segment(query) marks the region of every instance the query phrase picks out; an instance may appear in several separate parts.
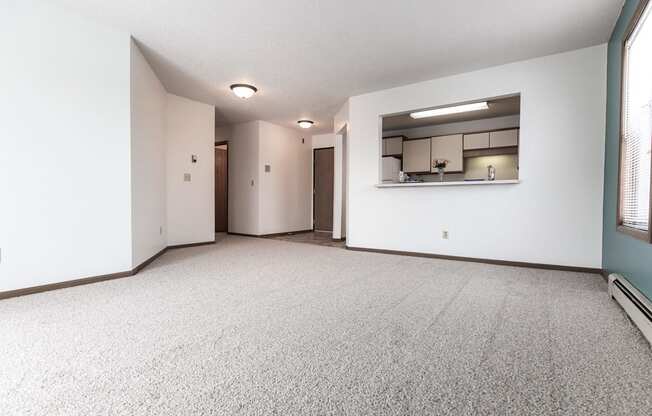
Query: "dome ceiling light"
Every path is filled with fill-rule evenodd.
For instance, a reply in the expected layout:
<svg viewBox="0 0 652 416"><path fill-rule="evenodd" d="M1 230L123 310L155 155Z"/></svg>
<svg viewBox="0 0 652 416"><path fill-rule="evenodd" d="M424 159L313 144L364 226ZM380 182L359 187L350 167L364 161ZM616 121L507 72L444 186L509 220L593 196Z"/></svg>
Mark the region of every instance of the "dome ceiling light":
<svg viewBox="0 0 652 416"><path fill-rule="evenodd" d="M305 119L301 120L300 120L297 122L300 127L306 129L311 128L314 123L313 121Z"/></svg>
<svg viewBox="0 0 652 416"><path fill-rule="evenodd" d="M250 98L252 96L257 92L257 88L252 85L246 84L233 84L229 87L237 97L244 99Z"/></svg>

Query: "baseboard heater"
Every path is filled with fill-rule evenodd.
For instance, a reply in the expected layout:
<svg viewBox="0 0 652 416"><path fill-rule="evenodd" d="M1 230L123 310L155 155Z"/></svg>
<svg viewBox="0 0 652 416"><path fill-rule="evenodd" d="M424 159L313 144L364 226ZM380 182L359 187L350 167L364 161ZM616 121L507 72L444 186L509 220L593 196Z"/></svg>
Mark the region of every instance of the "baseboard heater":
<svg viewBox="0 0 652 416"><path fill-rule="evenodd" d="M652 302L632 285L622 276L618 274L610 274L608 280L608 288L610 296L619 303L631 319L638 327L646 339L652 344Z"/></svg>

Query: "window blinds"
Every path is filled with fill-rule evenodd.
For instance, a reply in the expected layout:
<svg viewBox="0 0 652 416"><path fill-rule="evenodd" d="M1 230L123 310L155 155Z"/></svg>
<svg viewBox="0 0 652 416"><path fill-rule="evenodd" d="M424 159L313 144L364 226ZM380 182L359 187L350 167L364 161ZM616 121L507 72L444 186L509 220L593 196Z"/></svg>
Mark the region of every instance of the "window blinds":
<svg viewBox="0 0 652 416"><path fill-rule="evenodd" d="M625 57L623 79L622 147L621 182L621 199L620 218L622 225L645 231L649 231L650 187L651 178L652 116L652 18L650 18L652 1L647 6L634 30L625 44Z"/></svg>

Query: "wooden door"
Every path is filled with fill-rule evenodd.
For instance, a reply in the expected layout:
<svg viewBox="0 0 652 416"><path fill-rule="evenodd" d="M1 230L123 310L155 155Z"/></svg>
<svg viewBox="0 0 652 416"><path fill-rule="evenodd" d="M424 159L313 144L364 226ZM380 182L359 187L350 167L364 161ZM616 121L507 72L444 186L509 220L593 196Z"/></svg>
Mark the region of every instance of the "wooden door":
<svg viewBox="0 0 652 416"><path fill-rule="evenodd" d="M228 189L228 159L227 154L228 150L217 148L215 148L215 232L227 232Z"/></svg>
<svg viewBox="0 0 652 416"><path fill-rule="evenodd" d="M313 183L314 187L313 202L314 229L317 231L333 231L333 209L334 187L334 148L314 149L314 178Z"/></svg>

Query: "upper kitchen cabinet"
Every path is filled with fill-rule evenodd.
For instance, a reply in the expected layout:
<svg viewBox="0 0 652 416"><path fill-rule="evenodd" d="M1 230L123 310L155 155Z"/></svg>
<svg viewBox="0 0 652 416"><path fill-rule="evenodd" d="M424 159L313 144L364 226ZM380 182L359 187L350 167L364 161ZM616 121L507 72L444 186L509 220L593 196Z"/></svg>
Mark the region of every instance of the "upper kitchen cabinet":
<svg viewBox="0 0 652 416"><path fill-rule="evenodd" d="M403 151L403 142L404 136L397 136L395 137L387 137L382 139L383 145L383 156L393 156L402 155Z"/></svg>
<svg viewBox="0 0 652 416"><path fill-rule="evenodd" d="M431 138L427 138L425 139L409 140L403 141L402 145L403 155L403 171L410 173L417 173L430 172Z"/></svg>
<svg viewBox="0 0 652 416"><path fill-rule="evenodd" d="M489 148L489 132L483 132L485 133L464 134L464 150L470 150L485 149Z"/></svg>
<svg viewBox="0 0 652 416"><path fill-rule="evenodd" d="M457 134L455 135L451 135L435 137L431 138L431 172L438 172L437 168L432 167L432 163L438 159L443 159L448 161L447 167L444 170L444 172L463 172L463 134Z"/></svg>
<svg viewBox="0 0 652 416"><path fill-rule="evenodd" d="M490 148L510 147L518 145L518 129L512 129L508 130L493 131L489 133L489 140Z"/></svg>

